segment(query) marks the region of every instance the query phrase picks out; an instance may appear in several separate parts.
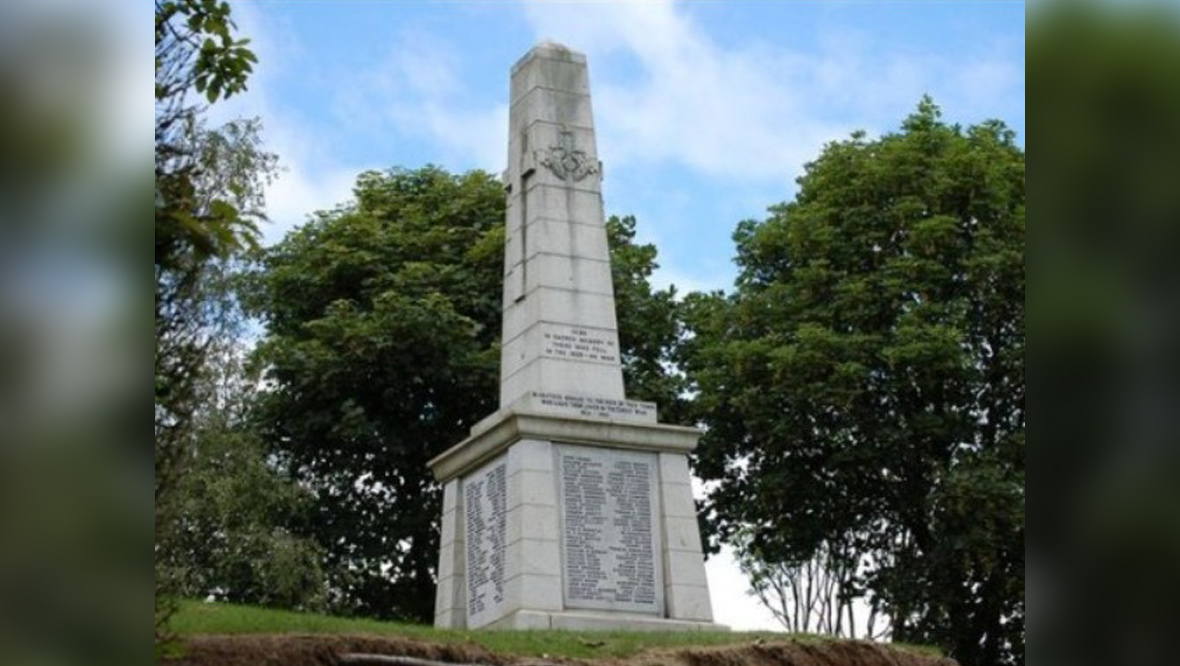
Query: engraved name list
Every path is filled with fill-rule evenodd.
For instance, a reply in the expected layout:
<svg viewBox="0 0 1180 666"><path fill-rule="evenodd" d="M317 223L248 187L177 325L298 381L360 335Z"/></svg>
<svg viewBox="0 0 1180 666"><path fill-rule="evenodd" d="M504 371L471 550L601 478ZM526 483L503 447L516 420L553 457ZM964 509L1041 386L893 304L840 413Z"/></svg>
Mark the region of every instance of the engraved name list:
<svg viewBox="0 0 1180 666"><path fill-rule="evenodd" d="M658 522L654 491L657 485L655 456L651 454L563 445L557 448L559 500L562 506L562 555L565 574L564 597L568 607L660 613L662 605L656 526Z"/></svg>
<svg viewBox="0 0 1180 666"><path fill-rule="evenodd" d="M489 465L464 480L464 497L466 520L467 606L468 626L479 626L485 616L495 616L505 601L504 585L507 505L506 463L501 461Z"/></svg>

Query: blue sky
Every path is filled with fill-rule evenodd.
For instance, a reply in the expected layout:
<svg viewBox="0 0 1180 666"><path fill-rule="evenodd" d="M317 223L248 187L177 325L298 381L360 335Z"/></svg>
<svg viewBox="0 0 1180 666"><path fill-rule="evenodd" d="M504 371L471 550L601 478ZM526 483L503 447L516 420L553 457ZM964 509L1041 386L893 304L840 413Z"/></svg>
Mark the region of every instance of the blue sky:
<svg viewBox="0 0 1180 666"><path fill-rule="evenodd" d="M287 169L268 191L267 243L279 239L312 212L347 201L355 176L363 170L436 164L455 172L478 168L499 174L506 162L509 69L535 42L551 38L588 56L599 154L605 166L604 201L607 214L636 215L640 241L654 243L659 251L658 285L676 284L681 291L730 288L734 277L732 231L740 220L765 217L767 206L792 198L805 163L817 157L824 144L863 128L872 136L895 130L926 92L934 97L948 121L967 124L998 117L1015 130L1023 146L1025 123L1025 5L1020 2L634 2L630 3L412 2L234 2L239 33L252 39L259 61L249 92L212 108L211 120L261 116L267 144ZM727 553L707 565L717 620L739 628L774 628L770 615L744 594L746 582Z"/></svg>
<svg viewBox="0 0 1180 666"><path fill-rule="evenodd" d="M268 240L274 241L311 212L347 200L354 176L363 169L437 164L455 172L478 168L498 173L506 160L508 68L536 42L547 37L588 54L600 156L605 164L604 200L608 214L635 214L641 241L656 243L662 267L655 279L683 290L729 288L735 274L731 233L740 219L765 217L766 206L791 198L805 163L818 155L824 143L864 128L872 136L895 129L924 93L931 93L949 121L970 124L990 117L1005 120L1024 142L1024 3L1014 2L647 2L625 3L411 2L236 2L240 33L252 39L260 60L248 93L214 109L216 117L261 116L269 148L279 154L287 170L270 191Z"/></svg>

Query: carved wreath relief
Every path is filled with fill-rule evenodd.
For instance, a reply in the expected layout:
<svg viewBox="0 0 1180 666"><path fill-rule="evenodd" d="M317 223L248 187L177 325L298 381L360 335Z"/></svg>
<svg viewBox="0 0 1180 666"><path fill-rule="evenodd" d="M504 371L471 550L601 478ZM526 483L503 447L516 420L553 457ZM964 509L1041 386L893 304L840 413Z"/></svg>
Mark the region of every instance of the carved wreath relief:
<svg viewBox="0 0 1180 666"><path fill-rule="evenodd" d="M573 133L569 131L563 131L559 133L560 145L550 147L544 151L537 151L537 161L548 169L559 179L577 182L592 174L599 173L599 165L589 157L585 151L574 148Z"/></svg>

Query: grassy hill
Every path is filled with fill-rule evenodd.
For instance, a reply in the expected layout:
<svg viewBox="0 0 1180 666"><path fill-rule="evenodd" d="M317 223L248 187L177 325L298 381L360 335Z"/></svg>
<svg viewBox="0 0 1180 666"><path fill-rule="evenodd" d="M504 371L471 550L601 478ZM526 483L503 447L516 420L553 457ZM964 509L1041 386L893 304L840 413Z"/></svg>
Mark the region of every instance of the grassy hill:
<svg viewBox="0 0 1180 666"><path fill-rule="evenodd" d="M927 666L954 664L929 648L889 645L769 632L645 632L489 631L441 630L426 626L283 611L228 604L185 602L171 625L179 637L177 654L161 661L172 666L193 666L273 663L294 666L337 664L340 654L361 653L410 656L440 661L485 664L538 664L537 660L567 664L592 663L598 664L719 666L731 664L878 666Z"/></svg>

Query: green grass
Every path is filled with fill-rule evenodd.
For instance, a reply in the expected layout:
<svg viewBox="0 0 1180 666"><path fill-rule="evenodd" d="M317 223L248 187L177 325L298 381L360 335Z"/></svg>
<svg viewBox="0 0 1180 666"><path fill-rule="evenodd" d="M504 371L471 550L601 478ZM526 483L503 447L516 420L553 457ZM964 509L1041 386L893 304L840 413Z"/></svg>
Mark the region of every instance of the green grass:
<svg viewBox="0 0 1180 666"><path fill-rule="evenodd" d="M770 632L656 632L476 631L436 629L428 626L302 613L228 604L184 601L172 622L172 629L180 635L215 634L331 633L340 634L369 634L404 637L439 643L474 643L500 654L581 658L604 657L625 657L650 648L718 645L748 643L758 638L768 641L799 640L806 641L825 640L817 637ZM601 646L587 645L601 641Z"/></svg>
<svg viewBox="0 0 1180 666"><path fill-rule="evenodd" d="M477 631L436 629L430 626L331 616L221 603L185 601L171 623L172 629L179 635L222 634L270 634L293 633L365 634L403 637L444 644L453 643L475 644L499 654L537 657L541 656L577 658L610 657L626 657L646 649L743 644L761 638L764 642L781 641L814 642L832 640L826 637L775 632L632 632L622 631L594 632L548 631ZM934 657L942 656L940 651L929 647L893 644L898 649Z"/></svg>

